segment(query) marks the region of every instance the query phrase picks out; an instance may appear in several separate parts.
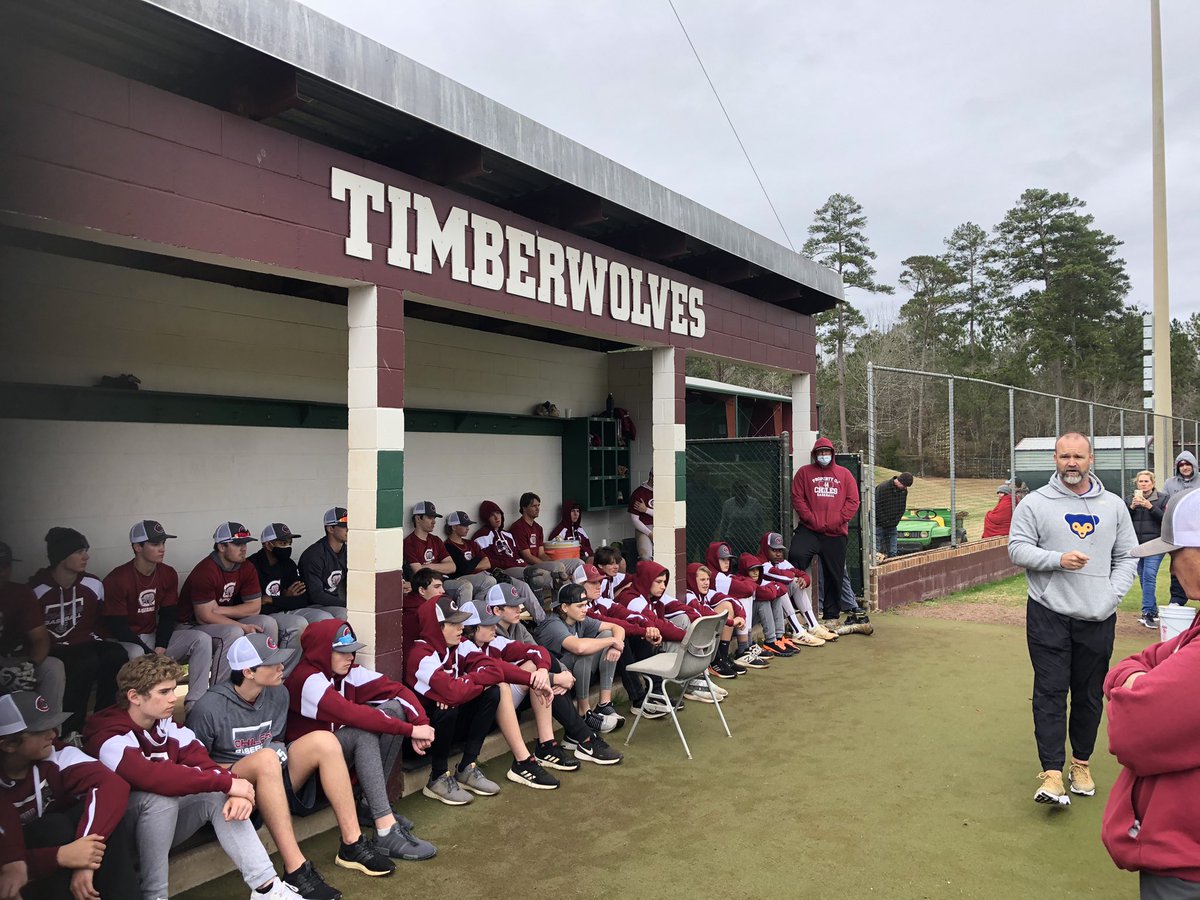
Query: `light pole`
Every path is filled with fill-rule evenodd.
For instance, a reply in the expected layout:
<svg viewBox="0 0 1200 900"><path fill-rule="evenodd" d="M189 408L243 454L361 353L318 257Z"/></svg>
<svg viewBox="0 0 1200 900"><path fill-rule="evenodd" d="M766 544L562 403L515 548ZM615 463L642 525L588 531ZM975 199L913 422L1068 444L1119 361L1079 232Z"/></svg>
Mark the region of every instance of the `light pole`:
<svg viewBox="0 0 1200 900"><path fill-rule="evenodd" d="M1153 395L1155 468L1157 484L1163 484L1173 470L1171 359L1166 200L1165 152L1160 7L1159 0L1151 0L1152 78L1153 234Z"/></svg>

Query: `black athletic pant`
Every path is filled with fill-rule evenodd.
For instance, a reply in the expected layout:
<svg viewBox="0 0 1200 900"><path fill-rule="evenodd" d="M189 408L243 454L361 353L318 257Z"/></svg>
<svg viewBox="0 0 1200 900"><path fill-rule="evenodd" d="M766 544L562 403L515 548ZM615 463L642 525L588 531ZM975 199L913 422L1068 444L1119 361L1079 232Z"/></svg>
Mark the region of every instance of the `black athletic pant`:
<svg viewBox="0 0 1200 900"><path fill-rule="evenodd" d="M1186 605L1188 601L1186 594L1176 576L1172 573L1170 577L1170 595L1169 604Z"/></svg>
<svg viewBox="0 0 1200 900"><path fill-rule="evenodd" d="M564 727L564 734L569 738L577 742L584 742L593 736L593 732L587 726L578 713L572 691L552 697L552 717ZM561 663L557 658L550 654L550 673L557 673L565 670ZM526 702L531 702L531 695L527 695Z"/></svg>
<svg viewBox="0 0 1200 900"><path fill-rule="evenodd" d="M72 714L63 725L62 732L81 731L88 710L87 704L93 685L96 691L95 711L109 707L116 702L116 674L128 659L125 649L118 643L111 641L88 641L78 645L52 645L49 652L64 663L65 675L63 708Z"/></svg>
<svg viewBox="0 0 1200 900"><path fill-rule="evenodd" d="M464 767L477 760L484 741L494 726L499 699L500 686L493 685L486 688L481 694L464 704L443 709L433 700L422 698L423 705L435 731L435 739L428 751L431 764L431 778L436 778L448 771L448 760L452 744L457 740L465 740L460 768Z"/></svg>
<svg viewBox="0 0 1200 900"><path fill-rule="evenodd" d="M800 524L794 533L787 558L798 570L807 570L814 555L819 556L821 561L820 594L823 619L837 619L840 614L840 597L842 581L846 565L847 535L821 535Z"/></svg>
<svg viewBox="0 0 1200 900"><path fill-rule="evenodd" d="M1087 761L1092 754L1103 709L1102 685L1109 667L1115 635L1116 613L1100 623L1064 616L1029 598L1027 605L1027 644L1034 671L1032 710L1039 756L1043 770L1063 770L1065 762L1064 743L1069 734L1072 752L1077 759ZM1070 695L1070 717L1068 728L1067 705L1068 691Z"/></svg>
<svg viewBox="0 0 1200 900"><path fill-rule="evenodd" d="M106 842L105 854L100 868L93 873L93 885L103 898L129 898L133 900L141 896L140 886L133 862L130 839L125 824L121 823ZM84 807L80 804L65 811L48 813L24 826L23 833L27 848L55 847L71 843L76 840L78 822ZM73 871L59 868L52 875L32 882L20 891L24 900L63 900L71 897L70 884Z"/></svg>

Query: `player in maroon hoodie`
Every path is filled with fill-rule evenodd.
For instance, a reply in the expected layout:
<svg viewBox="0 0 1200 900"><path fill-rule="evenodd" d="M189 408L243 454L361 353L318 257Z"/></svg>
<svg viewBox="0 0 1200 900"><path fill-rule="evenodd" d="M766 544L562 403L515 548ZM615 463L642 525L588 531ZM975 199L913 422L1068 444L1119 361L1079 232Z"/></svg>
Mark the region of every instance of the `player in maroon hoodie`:
<svg viewBox="0 0 1200 900"><path fill-rule="evenodd" d="M593 551L589 536L582 526L582 508L575 500L566 500L563 505L562 518L549 535L548 541L577 541L580 545L580 559L584 562L588 562L593 555Z"/></svg>
<svg viewBox="0 0 1200 900"><path fill-rule="evenodd" d="M791 491L792 503L799 521L787 557L798 570L806 570L815 554L821 557L822 572L820 596L824 620L835 621L839 618L839 600L843 574L845 570L849 523L857 514L860 504L859 487L850 471L834 462L834 446L826 437L816 439L811 452L812 463L799 468L793 478ZM854 624L867 618L860 612L851 612L846 624Z"/></svg>
<svg viewBox="0 0 1200 900"><path fill-rule="evenodd" d="M253 785L215 764L192 731L176 725L173 719L180 666L169 657L149 653L125 664L118 673L119 704L89 718L84 735L86 749L131 786L127 817L133 824L141 865L142 897L146 900L168 897L168 851L207 823L212 825L220 844L258 900L295 900L295 892L278 877L250 819L255 799Z"/></svg>
<svg viewBox="0 0 1200 900"><path fill-rule="evenodd" d="M717 591L711 588L711 573L708 567L700 563L690 563L687 568L687 596L690 602L703 606L713 613L725 613L727 618L726 624L723 628L716 655L709 669L710 675L725 679L735 678L746 673L747 669L734 662L730 655L730 643L736 630L745 626L741 605Z"/></svg>
<svg viewBox="0 0 1200 900"><path fill-rule="evenodd" d="M769 661L756 643L750 641L750 633L753 626L754 608L753 598L758 586L753 580L735 572L733 563L734 555L728 544L720 540L709 544L706 554L706 566L712 574L712 588L740 606L744 624L737 628L737 648L733 660L738 667L764 669L769 667Z"/></svg>
<svg viewBox="0 0 1200 900"><path fill-rule="evenodd" d="M121 824L130 792L127 784L94 759L74 747L56 744L57 728L69 715L52 708L45 698L34 692L18 692L0 698L0 826L7 822L13 829L1 841L14 859L23 861L30 884L19 889L25 900L104 897L135 898L139 891L127 829Z"/></svg>
<svg viewBox="0 0 1200 900"><path fill-rule="evenodd" d="M784 639L785 622L782 603L786 597L786 587L777 582L765 581L762 576L763 561L752 553L742 553L739 558L739 574L756 582L757 586L754 598L755 616L763 630L762 652L768 656L790 657L799 654L799 646Z"/></svg>
<svg viewBox="0 0 1200 900"><path fill-rule="evenodd" d="M1116 864L1123 869L1140 872L1142 900L1195 900L1200 897L1200 796L1200 717L1197 713L1196 687L1200 680L1200 617L1174 639L1153 645L1113 666L1105 680L1110 750L1123 766L1105 807L1101 838ZM1166 552L1171 554L1170 570L1189 597L1200 597L1200 489L1191 489L1172 496L1163 520L1161 538L1137 546L1131 554L1138 558Z"/></svg>
<svg viewBox="0 0 1200 900"><path fill-rule="evenodd" d="M545 611L553 586L553 580L550 572L533 565L527 565L518 551L516 539L510 531L505 530L505 517L502 509L494 501L484 500L480 506L479 514L481 525L472 538L487 554L494 568L502 570L509 578L527 585L536 599L540 598L540 602L530 603L527 608L537 623L545 618Z"/></svg>

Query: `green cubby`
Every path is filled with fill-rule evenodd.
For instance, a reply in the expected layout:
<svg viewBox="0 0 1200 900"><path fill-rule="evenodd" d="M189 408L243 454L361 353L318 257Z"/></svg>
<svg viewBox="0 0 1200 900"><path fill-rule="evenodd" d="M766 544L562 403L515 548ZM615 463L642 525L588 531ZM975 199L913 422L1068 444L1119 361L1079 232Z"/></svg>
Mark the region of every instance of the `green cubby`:
<svg viewBox="0 0 1200 900"><path fill-rule="evenodd" d="M630 449L619 443L619 424L617 420L600 417L586 417L567 420L564 427L562 450L562 480L564 500L575 500L583 505L586 511L621 507L627 503L630 491Z"/></svg>

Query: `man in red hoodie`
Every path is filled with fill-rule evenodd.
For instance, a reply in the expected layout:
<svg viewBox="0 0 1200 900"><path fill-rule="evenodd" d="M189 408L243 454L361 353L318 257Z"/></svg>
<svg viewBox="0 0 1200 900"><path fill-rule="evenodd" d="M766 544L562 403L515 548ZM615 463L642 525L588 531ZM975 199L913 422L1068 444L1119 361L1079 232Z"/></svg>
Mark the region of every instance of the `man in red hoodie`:
<svg viewBox="0 0 1200 900"><path fill-rule="evenodd" d="M850 471L834 462L834 446L826 437L816 439L811 452L812 463L799 468L793 478L791 492L792 502L798 521L789 550L788 559L798 570L807 570L815 554L821 557L820 595L824 620L833 621L839 619L839 600L843 573L845 569L849 522L856 516L860 505L859 486ZM857 622L859 614L851 613L847 620L849 625Z"/></svg>
<svg viewBox="0 0 1200 900"><path fill-rule="evenodd" d="M1112 789L1103 817L1102 839L1114 861L1122 869L1141 872L1141 900L1195 900L1200 897L1200 806L1200 720L1196 704L1196 686L1200 679L1200 617L1178 637L1151 646L1113 666L1105 679L1110 750L1124 767ZM1161 538L1137 546L1131 553L1136 558L1167 552L1171 554L1171 574L1177 578L1189 597L1200 597L1200 489L1192 489L1172 496L1163 520Z"/></svg>

